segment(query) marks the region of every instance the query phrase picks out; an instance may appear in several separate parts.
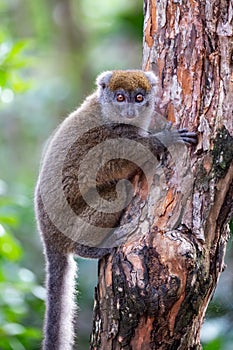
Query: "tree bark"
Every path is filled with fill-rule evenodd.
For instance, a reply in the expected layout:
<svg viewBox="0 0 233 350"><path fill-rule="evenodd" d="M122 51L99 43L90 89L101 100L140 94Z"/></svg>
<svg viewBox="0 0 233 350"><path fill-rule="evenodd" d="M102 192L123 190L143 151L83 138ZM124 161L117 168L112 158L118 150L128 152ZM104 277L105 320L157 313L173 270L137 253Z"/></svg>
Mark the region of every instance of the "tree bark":
<svg viewBox="0 0 233 350"><path fill-rule="evenodd" d="M233 36L233 9L232 2L224 0L190 0L175 1L144 0L144 36L143 69L154 71L158 78L158 99L157 110L178 126L198 131L198 146L192 150L181 147L172 147L161 162L159 179L154 179L148 195L146 191L145 179L139 175L135 177L134 189L139 202L137 207L128 208L126 214L140 215L140 222L131 241L118 248L99 262L99 281L95 294L94 318L90 349L106 350L201 349L200 338L200 330L207 307L224 266L224 255L229 234L228 223L233 214Z"/></svg>

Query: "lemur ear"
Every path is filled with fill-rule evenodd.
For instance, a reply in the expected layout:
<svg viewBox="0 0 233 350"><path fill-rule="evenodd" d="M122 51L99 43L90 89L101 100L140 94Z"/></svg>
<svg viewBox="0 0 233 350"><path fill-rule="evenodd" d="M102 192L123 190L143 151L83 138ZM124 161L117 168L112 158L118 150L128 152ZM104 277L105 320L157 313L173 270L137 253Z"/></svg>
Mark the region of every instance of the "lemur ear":
<svg viewBox="0 0 233 350"><path fill-rule="evenodd" d="M152 71L146 71L148 72L144 72L146 76L150 82L152 86L156 86L157 82L158 84L158 79Z"/></svg>
<svg viewBox="0 0 233 350"><path fill-rule="evenodd" d="M106 71L102 73L97 77L96 82L96 84L104 89L108 84L112 76L113 72L111 71Z"/></svg>

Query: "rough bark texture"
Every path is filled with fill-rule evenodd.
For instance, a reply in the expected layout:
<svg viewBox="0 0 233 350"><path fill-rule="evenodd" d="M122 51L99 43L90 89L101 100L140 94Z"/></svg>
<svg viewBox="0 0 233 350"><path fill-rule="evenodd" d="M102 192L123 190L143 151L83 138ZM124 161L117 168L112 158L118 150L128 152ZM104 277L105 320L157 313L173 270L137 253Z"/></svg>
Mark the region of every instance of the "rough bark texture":
<svg viewBox="0 0 233 350"><path fill-rule="evenodd" d="M135 181L135 191L142 204L138 209L141 219L133 240L100 261L99 266L99 283L96 289L93 328L91 339L91 349L111 350L190 349L201 349L200 340L200 330L205 312L224 266L224 257L228 234L228 223L233 214L233 37L233 10L231 1L219 0L188 0L174 1L144 0L145 14L143 68L147 70L153 69L159 80L157 109L176 124L199 132L199 142L195 149L185 151L181 148L170 149L162 163L159 187L155 179L146 202L144 179L137 177Z"/></svg>

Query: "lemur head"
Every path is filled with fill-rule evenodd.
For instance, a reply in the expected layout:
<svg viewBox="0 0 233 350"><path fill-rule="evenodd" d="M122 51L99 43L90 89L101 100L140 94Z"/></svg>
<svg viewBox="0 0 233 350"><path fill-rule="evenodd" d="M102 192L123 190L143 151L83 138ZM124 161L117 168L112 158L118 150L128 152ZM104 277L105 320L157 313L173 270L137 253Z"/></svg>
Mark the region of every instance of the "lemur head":
<svg viewBox="0 0 233 350"><path fill-rule="evenodd" d="M139 126L147 130L150 123L154 109L155 99L155 92L156 78L153 72L144 72L140 70L117 70L115 71L110 71L104 72L98 76L97 80L99 101L102 107L102 113L105 122L114 122L132 124Z"/></svg>

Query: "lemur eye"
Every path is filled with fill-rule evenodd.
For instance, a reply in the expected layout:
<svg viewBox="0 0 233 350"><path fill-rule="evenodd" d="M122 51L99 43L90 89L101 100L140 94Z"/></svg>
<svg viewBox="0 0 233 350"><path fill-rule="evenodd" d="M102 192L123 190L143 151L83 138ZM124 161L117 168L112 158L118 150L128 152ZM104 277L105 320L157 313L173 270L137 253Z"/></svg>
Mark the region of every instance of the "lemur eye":
<svg viewBox="0 0 233 350"><path fill-rule="evenodd" d="M122 102L125 101L125 96L123 94L119 93L118 95L117 93L117 100L118 102Z"/></svg>
<svg viewBox="0 0 233 350"><path fill-rule="evenodd" d="M139 102L139 103L143 101L144 100L144 96L140 93L138 93L135 97L135 102Z"/></svg>

